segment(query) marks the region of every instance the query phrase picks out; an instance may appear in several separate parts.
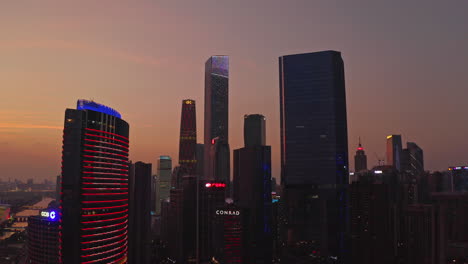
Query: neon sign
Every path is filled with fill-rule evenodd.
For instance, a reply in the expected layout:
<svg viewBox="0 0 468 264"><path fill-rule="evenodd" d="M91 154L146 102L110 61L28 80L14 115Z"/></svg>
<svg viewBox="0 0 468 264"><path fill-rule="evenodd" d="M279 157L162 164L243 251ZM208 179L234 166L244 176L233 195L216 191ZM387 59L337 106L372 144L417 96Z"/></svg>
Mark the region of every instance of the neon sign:
<svg viewBox="0 0 468 264"><path fill-rule="evenodd" d="M216 210L216 215L240 215L240 211L236 210L230 211L232 210Z"/></svg>
<svg viewBox="0 0 468 264"><path fill-rule="evenodd" d="M224 183L206 183L205 186L207 188L213 188L211 187L219 188L226 187L226 184Z"/></svg>
<svg viewBox="0 0 468 264"><path fill-rule="evenodd" d="M55 220L57 216L57 213L54 211L41 211L40 215L42 216L40 217L49 218L51 220Z"/></svg>

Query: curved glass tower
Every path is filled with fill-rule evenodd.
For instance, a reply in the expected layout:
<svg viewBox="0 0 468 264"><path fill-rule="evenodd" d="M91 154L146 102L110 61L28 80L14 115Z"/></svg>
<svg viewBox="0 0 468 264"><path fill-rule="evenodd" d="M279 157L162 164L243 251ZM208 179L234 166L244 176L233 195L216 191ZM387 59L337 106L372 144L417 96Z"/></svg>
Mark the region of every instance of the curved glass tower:
<svg viewBox="0 0 468 264"><path fill-rule="evenodd" d="M121 119L121 115L112 108L86 100L78 100L77 109L66 109L63 135L61 203L62 208L60 238L60 253L61 263L73 264L78 263L127 263L128 211L129 194L128 189L129 163L129 124Z"/></svg>

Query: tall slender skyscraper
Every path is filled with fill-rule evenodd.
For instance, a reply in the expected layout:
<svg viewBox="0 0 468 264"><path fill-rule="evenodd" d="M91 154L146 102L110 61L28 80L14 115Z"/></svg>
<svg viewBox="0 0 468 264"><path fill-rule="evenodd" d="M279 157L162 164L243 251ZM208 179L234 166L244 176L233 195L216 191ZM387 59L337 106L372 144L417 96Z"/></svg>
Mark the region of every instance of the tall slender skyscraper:
<svg viewBox="0 0 468 264"><path fill-rule="evenodd" d="M181 123L180 130L179 158L179 165L185 168L187 175L196 175L196 168L197 164L196 155L197 138L196 133L196 114L195 101L190 99L182 101Z"/></svg>
<svg viewBox="0 0 468 264"><path fill-rule="evenodd" d="M266 127L265 116L258 114L253 114L249 115L244 115L244 143L245 147L248 147L258 145L266 145Z"/></svg>
<svg viewBox="0 0 468 264"><path fill-rule="evenodd" d="M243 148L234 150L234 174L233 179L234 191L233 193L234 203L241 208L246 216L243 222L241 263L271 263L272 259L272 206L271 185L272 181L271 176L271 147L264 145L264 136L265 118L261 115L251 115L245 117L244 130L244 137L245 147Z"/></svg>
<svg viewBox="0 0 468 264"><path fill-rule="evenodd" d="M128 184L129 164L128 156L129 148L129 126L114 109L91 101L79 100L76 109L66 109L63 135L61 208L62 206L61 225L59 237L61 237L60 254L61 262L69 264L88 263L127 263L128 206L129 200Z"/></svg>
<svg viewBox="0 0 468 264"><path fill-rule="evenodd" d="M387 136L387 147L386 151L387 165L394 166L399 172L401 169L401 164L402 146L402 142L401 135L391 135Z"/></svg>
<svg viewBox="0 0 468 264"><path fill-rule="evenodd" d="M229 91L228 87L229 79L229 60L228 56L212 56L207 61L205 65L205 93L204 144L205 148L204 159L205 164L204 169L205 173L204 178L210 180L222 181L226 183L230 182L230 154L228 136L228 95Z"/></svg>
<svg viewBox="0 0 468 264"><path fill-rule="evenodd" d="M170 156L160 156L158 160L157 167L157 178L158 176L157 184L156 197L157 195L156 213L158 216L161 212L161 201L168 199L169 197L171 186L172 164L172 160Z"/></svg>
<svg viewBox="0 0 468 264"><path fill-rule="evenodd" d="M349 223L347 211L348 170L347 125L344 68L340 52L332 51L319 52L284 56L279 58L280 90L281 159L282 186L284 191L285 209L288 213L287 238L288 245L293 246L302 241L312 250L318 250L321 254L340 258L340 263L345 263L348 247L345 239Z"/></svg>
<svg viewBox="0 0 468 264"><path fill-rule="evenodd" d="M355 157L355 172L366 171L367 169L367 157L365 154L364 148L362 147L360 139L359 138L359 143L354 159Z"/></svg>
<svg viewBox="0 0 468 264"><path fill-rule="evenodd" d="M150 251L151 236L150 232L151 228L151 193L152 171L152 164L140 162L138 162L131 164L130 175L130 202L129 237L129 263L148 264L150 263L151 250Z"/></svg>

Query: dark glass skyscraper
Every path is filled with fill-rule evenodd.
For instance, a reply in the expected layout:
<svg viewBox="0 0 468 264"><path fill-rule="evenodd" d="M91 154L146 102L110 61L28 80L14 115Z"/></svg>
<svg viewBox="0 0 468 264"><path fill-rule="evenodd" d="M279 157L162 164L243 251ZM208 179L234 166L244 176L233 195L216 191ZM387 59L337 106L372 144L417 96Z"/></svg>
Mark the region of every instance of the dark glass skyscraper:
<svg viewBox="0 0 468 264"><path fill-rule="evenodd" d="M129 125L121 117L119 113L111 108L91 101L79 100L77 109L66 109L65 116L63 142L61 206L62 208L60 238L61 236L60 254L61 262L69 264L82 263L127 263L128 206L129 198L128 186L129 164L128 156L129 148Z"/></svg>
<svg viewBox="0 0 468 264"><path fill-rule="evenodd" d="M266 145L266 121L264 116L259 114L253 114L249 115L244 115L244 143L245 147L255 146L262 145L262 146Z"/></svg>
<svg viewBox="0 0 468 264"><path fill-rule="evenodd" d="M150 204L151 197L152 165L150 163L137 162L131 165L130 174L130 193L129 246L129 263L133 263L146 264L150 263L151 247L150 249L151 237L151 202Z"/></svg>
<svg viewBox="0 0 468 264"><path fill-rule="evenodd" d="M196 173L197 160L196 159L196 150L197 140L196 135L196 114L195 101L190 99L182 101L181 123L180 130L179 157L179 162L180 166L185 168L188 175L195 175Z"/></svg>
<svg viewBox="0 0 468 264"><path fill-rule="evenodd" d="M401 169L401 164L402 146L402 142L401 135L391 135L387 136L387 147L386 151L387 165L394 166L399 172Z"/></svg>
<svg viewBox="0 0 468 264"><path fill-rule="evenodd" d="M288 245L293 246L300 242L311 250L318 250L320 254L340 258L340 263L344 263L348 248L346 244L346 235L348 228L347 199L348 179L348 163L347 124L344 67L340 52L332 51L319 52L284 56L279 58L280 91L281 159L282 184L285 207L288 219L286 229Z"/></svg>
<svg viewBox="0 0 468 264"><path fill-rule="evenodd" d="M205 85L204 138L205 154L204 179L222 181L229 184L230 176L230 161L228 137L228 95L229 91L228 87L229 79L229 60L228 56L212 56L207 61L205 65ZM216 144L216 148L212 146Z"/></svg>

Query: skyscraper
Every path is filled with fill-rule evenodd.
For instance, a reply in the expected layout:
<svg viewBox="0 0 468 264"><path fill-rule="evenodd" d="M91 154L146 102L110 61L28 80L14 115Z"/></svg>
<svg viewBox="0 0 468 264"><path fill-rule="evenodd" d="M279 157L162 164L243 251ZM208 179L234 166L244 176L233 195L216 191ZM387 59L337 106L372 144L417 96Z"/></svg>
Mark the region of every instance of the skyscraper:
<svg viewBox="0 0 468 264"><path fill-rule="evenodd" d="M169 197L171 185L172 165L172 160L170 156L160 156L158 160L157 167L157 178L158 176L156 194L157 198L156 203L156 214L159 215L161 211L161 201L168 199Z"/></svg>
<svg viewBox="0 0 468 264"><path fill-rule="evenodd" d="M359 143L354 159L355 157L355 172L367 171L367 157L365 154L364 148L363 148L359 138Z"/></svg>
<svg viewBox="0 0 468 264"><path fill-rule="evenodd" d="M244 219L242 239L243 249L241 258L243 263L271 263L272 259L272 208L271 185L272 181L271 176L271 146L265 146L264 134L265 118L261 115L246 115L244 126L244 140L245 144L244 148L234 150L234 175L233 179L234 191L233 196L235 204L241 208L246 216Z"/></svg>
<svg viewBox="0 0 468 264"><path fill-rule="evenodd" d="M151 226L151 200L152 164L140 162L136 162L135 164L131 164L130 175L130 202L129 237L129 263L147 264L150 263L150 246L151 238L150 234Z"/></svg>
<svg viewBox="0 0 468 264"><path fill-rule="evenodd" d="M196 168L197 164L196 155L197 138L196 133L196 120L195 101L190 99L182 101L181 123L180 128L179 158L179 165L185 168L188 175L196 175Z"/></svg>
<svg viewBox="0 0 468 264"><path fill-rule="evenodd" d="M68 264L87 263L127 263L128 204L129 200L128 179L129 124L122 119L120 114L112 108L88 100L78 100L77 109L66 109L63 135L62 182L61 198L62 214L61 230L59 234L61 238L60 253L61 261Z"/></svg>
<svg viewBox="0 0 468 264"><path fill-rule="evenodd" d="M424 171L424 160L423 151L416 143L412 142L407 142L408 159L407 162L408 165L407 170L409 170L412 174L416 176L420 176Z"/></svg>
<svg viewBox="0 0 468 264"><path fill-rule="evenodd" d="M348 229L347 198L348 181L347 136L347 124L344 67L340 52L332 51L319 52L284 56L279 58L280 90L281 167L283 194L288 219L286 228L288 245L293 246L300 242L311 250L318 250L322 255L340 258L340 263L344 263L348 249L345 237Z"/></svg>
<svg viewBox="0 0 468 264"><path fill-rule="evenodd" d="M229 60L228 56L211 56L205 64L205 82L204 141L205 150L204 167L204 179L222 181L229 184L230 176L230 156L228 136L228 95L229 91L228 87L229 79ZM218 146L214 147L215 143Z"/></svg>
<svg viewBox="0 0 468 264"><path fill-rule="evenodd" d="M48 209L40 211L39 215L35 216L31 216L28 218L27 233L27 237L28 263L43 264L61 264L59 256L59 212L57 209L49 208Z"/></svg>
<svg viewBox="0 0 468 264"><path fill-rule="evenodd" d="M387 136L387 149L386 151L387 165L394 166L399 172L401 169L401 162L402 146L402 142L401 135L391 135Z"/></svg>
<svg viewBox="0 0 468 264"><path fill-rule="evenodd" d="M258 114L253 114L249 115L244 115L244 146L247 147L258 145L266 145L266 129L265 116Z"/></svg>

